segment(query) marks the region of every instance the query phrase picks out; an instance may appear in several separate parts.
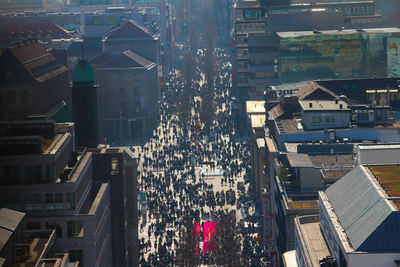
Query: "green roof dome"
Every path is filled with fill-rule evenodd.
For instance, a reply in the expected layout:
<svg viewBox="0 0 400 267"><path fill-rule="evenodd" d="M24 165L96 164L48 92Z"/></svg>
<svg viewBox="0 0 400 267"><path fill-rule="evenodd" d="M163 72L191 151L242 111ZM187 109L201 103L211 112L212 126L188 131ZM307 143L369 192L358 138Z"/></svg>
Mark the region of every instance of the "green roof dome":
<svg viewBox="0 0 400 267"><path fill-rule="evenodd" d="M95 80L94 77L94 73L92 68L88 62L88 61L85 60L81 58L75 67L73 75L73 82L76 83L85 82L83 83L88 83L92 82L92 84Z"/></svg>

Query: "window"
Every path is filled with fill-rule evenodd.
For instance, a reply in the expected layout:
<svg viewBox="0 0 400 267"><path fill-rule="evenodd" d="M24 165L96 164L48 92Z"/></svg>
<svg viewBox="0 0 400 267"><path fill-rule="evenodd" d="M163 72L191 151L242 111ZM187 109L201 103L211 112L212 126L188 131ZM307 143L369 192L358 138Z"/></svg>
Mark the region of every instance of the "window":
<svg viewBox="0 0 400 267"><path fill-rule="evenodd" d="M248 69L248 62L246 61L238 61L238 68L241 69Z"/></svg>
<svg viewBox="0 0 400 267"><path fill-rule="evenodd" d="M37 178L41 178L42 176L42 166L40 165L35 165L33 166L34 170L34 177Z"/></svg>
<svg viewBox="0 0 400 267"><path fill-rule="evenodd" d="M56 223L55 222L53 223L48 223L47 221L46 225L46 229L55 229L56 231L57 238L61 238L63 235L62 231L62 227Z"/></svg>
<svg viewBox="0 0 400 267"><path fill-rule="evenodd" d="M118 76L118 80L120 81L124 81L124 73L120 73Z"/></svg>
<svg viewBox="0 0 400 267"><path fill-rule="evenodd" d="M33 165L24 165L24 171L25 177L29 178L27 179L28 181L31 180L32 176L33 178Z"/></svg>
<svg viewBox="0 0 400 267"><path fill-rule="evenodd" d="M104 25L105 23L105 17L103 16L97 16L93 17L93 24L98 25Z"/></svg>
<svg viewBox="0 0 400 267"><path fill-rule="evenodd" d="M12 193L10 194L1 194L2 204L2 206L6 208L13 209L21 211L22 209L22 203L21 194L19 193Z"/></svg>
<svg viewBox="0 0 400 267"><path fill-rule="evenodd" d="M52 176L53 178L53 166L51 164L47 164L46 167L46 173L47 177L51 178Z"/></svg>
<svg viewBox="0 0 400 267"><path fill-rule="evenodd" d="M67 233L68 237L84 237L84 233L83 222L81 221L68 221L67 224Z"/></svg>
<svg viewBox="0 0 400 267"><path fill-rule="evenodd" d="M11 89L10 88L7 92L7 101L10 103L14 103L16 100L16 95L15 90Z"/></svg>
<svg viewBox="0 0 400 267"><path fill-rule="evenodd" d="M118 175L119 173L119 165L118 158L112 158L111 161L111 175Z"/></svg>
<svg viewBox="0 0 400 267"><path fill-rule="evenodd" d="M28 90L24 89L23 88L20 92L20 101L23 103L25 103L29 102Z"/></svg>
<svg viewBox="0 0 400 267"><path fill-rule="evenodd" d="M120 93L120 97L125 97L125 88L124 87L120 87L119 89Z"/></svg>
<svg viewBox="0 0 400 267"><path fill-rule="evenodd" d="M79 261L80 263L79 267L80 266L83 266L83 251L81 250L69 250L68 252L69 256L69 260L70 262L74 262Z"/></svg>
<svg viewBox="0 0 400 267"><path fill-rule="evenodd" d="M107 16L106 20L108 25L116 25L117 23L117 17L115 16Z"/></svg>
<svg viewBox="0 0 400 267"><path fill-rule="evenodd" d="M24 197L24 206L25 210L41 210L42 208L42 195L38 193L32 193L30 194L25 194Z"/></svg>
<svg viewBox="0 0 400 267"><path fill-rule="evenodd" d="M49 210L61 210L64 208L63 199L63 194L61 193L48 193L44 195L46 196L45 197L46 209Z"/></svg>
<svg viewBox="0 0 400 267"><path fill-rule="evenodd" d="M144 96L140 96L140 109L143 109L141 110L145 109L145 100Z"/></svg>
<svg viewBox="0 0 400 267"><path fill-rule="evenodd" d="M241 57L248 56L248 49L238 49L237 52L238 57Z"/></svg>
<svg viewBox="0 0 400 267"><path fill-rule="evenodd" d="M75 194L72 192L67 192L66 195L66 208L67 210L71 210L75 209Z"/></svg>
<svg viewBox="0 0 400 267"><path fill-rule="evenodd" d="M27 222L26 225L26 230L40 230L41 228L41 223L39 222Z"/></svg>

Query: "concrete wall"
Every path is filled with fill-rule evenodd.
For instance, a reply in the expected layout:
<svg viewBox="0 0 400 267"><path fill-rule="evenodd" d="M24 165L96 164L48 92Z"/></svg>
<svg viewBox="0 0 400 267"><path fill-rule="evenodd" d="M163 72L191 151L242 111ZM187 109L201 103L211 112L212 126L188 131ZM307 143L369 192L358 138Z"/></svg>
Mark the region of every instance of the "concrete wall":
<svg viewBox="0 0 400 267"><path fill-rule="evenodd" d="M342 128L347 127L349 126L350 118L350 111L346 112L334 111L329 111L325 112L319 111L317 112L302 112L303 123L308 130L318 129L331 128ZM335 123L326 123L326 117L328 117L331 116L335 117ZM322 121L321 123L317 124L313 123L313 117L321 117Z"/></svg>

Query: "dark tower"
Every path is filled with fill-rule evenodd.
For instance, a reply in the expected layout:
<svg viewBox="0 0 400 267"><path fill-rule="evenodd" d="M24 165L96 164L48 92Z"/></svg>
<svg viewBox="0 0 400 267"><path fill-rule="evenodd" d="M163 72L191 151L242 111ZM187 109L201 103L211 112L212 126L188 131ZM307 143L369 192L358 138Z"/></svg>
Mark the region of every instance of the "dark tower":
<svg viewBox="0 0 400 267"><path fill-rule="evenodd" d="M98 135L97 122L98 118L97 113L97 89L98 85L94 79L94 73L92 68L86 60L80 59L73 72L72 93L72 99L73 119L75 123L76 144L78 146L97 147L98 143Z"/></svg>

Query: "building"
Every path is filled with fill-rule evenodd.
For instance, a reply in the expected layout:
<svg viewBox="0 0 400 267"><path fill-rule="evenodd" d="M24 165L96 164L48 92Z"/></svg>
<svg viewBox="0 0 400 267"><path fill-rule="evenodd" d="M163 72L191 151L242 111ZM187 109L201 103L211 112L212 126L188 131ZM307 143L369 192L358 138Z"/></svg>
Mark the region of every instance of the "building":
<svg viewBox="0 0 400 267"><path fill-rule="evenodd" d="M49 42L53 39L60 39L62 38L67 39L72 38L72 35L68 33L65 29L52 22L26 22L24 23L20 23L8 24L0 28L0 48L6 48L13 44L20 42L33 40L37 40L45 43Z"/></svg>
<svg viewBox="0 0 400 267"><path fill-rule="evenodd" d="M359 165L324 192L319 192L319 208L320 212L319 223L315 220L311 221L307 218L297 218L296 223L296 252L299 266L320 266L318 261L310 255L329 256L326 260L338 266L395 266L399 264L400 252L400 244L397 239L400 235L397 226L399 222L398 179L399 167L395 165ZM307 231L307 228L313 227L309 223L314 224L313 231ZM317 242L320 246L316 247Z"/></svg>
<svg viewBox="0 0 400 267"><path fill-rule="evenodd" d="M63 100L70 104L70 95L68 91L68 69L57 61L55 57L50 53L39 43L32 41L9 47L0 55L0 81L2 85L0 91L0 98L2 104L0 108L0 120L18 120L26 119L29 114L44 114L54 107Z"/></svg>
<svg viewBox="0 0 400 267"><path fill-rule="evenodd" d="M149 60L158 64L160 56L160 50L158 38L151 35L149 31L143 26L132 20L130 20L122 25L116 28L109 31L106 35L103 40L103 52L121 53L129 49L133 51L143 57Z"/></svg>
<svg viewBox="0 0 400 267"><path fill-rule="evenodd" d="M387 164L396 164L400 163L400 144L360 144L356 146L357 160L357 165Z"/></svg>
<svg viewBox="0 0 400 267"><path fill-rule="evenodd" d="M93 154L85 149L76 149L74 142L74 132L72 123L56 124L51 121L21 121L2 123L0 127L1 136L0 141L0 199L0 207L12 209L25 213L25 229L32 230L55 229L56 241L53 252L63 254L68 253L70 262L80 261L84 266L112 266L110 183L93 183Z"/></svg>
<svg viewBox="0 0 400 267"><path fill-rule="evenodd" d="M396 26L391 24L379 24L381 16L376 14L373 1L351 1L320 3L292 3L279 1L275 2L259 1L238 1L234 6L235 18L232 36L235 46L233 52L233 79L234 95L238 100L240 108L239 112L244 115L244 100L259 100L263 98L263 93L268 86L278 85L282 83L292 83L307 80L296 77L289 78L285 75L296 75L296 73L287 73L286 64L301 55L306 56L308 50L312 54L312 49L306 50L301 53L294 49L287 38L283 43L276 33L292 31L312 31L321 32L329 30L333 32L338 30L342 31L343 27L355 29L371 27L381 27ZM325 76L321 75L332 75L327 78L337 78L322 68L318 67L309 73L320 78ZM305 62L296 62L293 66L300 68L309 63ZM285 56L286 51L285 44L291 49L292 55ZM358 76L361 77L387 77L377 74L372 76ZM324 58L331 62L334 56ZM308 62L316 62L314 58ZM345 47L342 43L340 48ZM358 77L354 75L348 77ZM308 79L318 79L313 77Z"/></svg>
<svg viewBox="0 0 400 267"><path fill-rule="evenodd" d="M74 70L71 88L72 94L72 107L73 119L75 123L76 143L78 146L97 147L98 143L98 118L97 114L98 110L97 105L98 100L97 95L97 89L98 85L95 80L93 69L87 61L83 59L81 59L76 66Z"/></svg>
<svg viewBox="0 0 400 267"><path fill-rule="evenodd" d="M77 267L80 262L69 262L68 253L58 255L54 255L52 250L54 246L56 238L55 230L50 229L46 230L26 231L24 228L24 224L25 214L17 211L5 208L0 208L0 230L1 234L0 261L1 266L28 266L32 265L39 266L45 265L51 267Z"/></svg>
<svg viewBox="0 0 400 267"><path fill-rule="evenodd" d="M106 52L93 59L91 62L95 70L96 76L99 77L99 121L100 139L112 144L130 145L134 142L152 132L157 119L158 109L158 101L160 97L158 73L156 63L140 56L131 50L127 50L114 56L112 52Z"/></svg>
<svg viewBox="0 0 400 267"><path fill-rule="evenodd" d="M114 148L99 148L89 150L93 153L94 181L95 184L110 183L111 230L112 240L112 248L113 262L112 266L138 266L139 251L138 228L137 179L137 168L138 160L131 150L125 147L118 147Z"/></svg>
<svg viewBox="0 0 400 267"><path fill-rule="evenodd" d="M81 16L79 12L53 12L40 10L36 11L21 11L17 13L15 11L3 12L0 15L0 25L1 27L5 26L9 24L30 23L37 23L35 22L44 23L53 23L60 26L64 29L69 32L75 32L80 33Z"/></svg>

